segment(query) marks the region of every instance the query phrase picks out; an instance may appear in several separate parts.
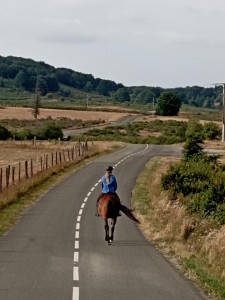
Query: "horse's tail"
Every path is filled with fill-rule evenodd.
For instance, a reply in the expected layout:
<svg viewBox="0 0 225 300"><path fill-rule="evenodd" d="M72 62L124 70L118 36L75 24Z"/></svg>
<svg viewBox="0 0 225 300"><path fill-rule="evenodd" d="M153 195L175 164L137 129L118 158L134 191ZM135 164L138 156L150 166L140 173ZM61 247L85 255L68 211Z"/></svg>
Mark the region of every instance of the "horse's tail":
<svg viewBox="0 0 225 300"><path fill-rule="evenodd" d="M124 205L120 204L120 210L127 216L132 220L140 224L139 220L133 215L132 210L127 207Z"/></svg>

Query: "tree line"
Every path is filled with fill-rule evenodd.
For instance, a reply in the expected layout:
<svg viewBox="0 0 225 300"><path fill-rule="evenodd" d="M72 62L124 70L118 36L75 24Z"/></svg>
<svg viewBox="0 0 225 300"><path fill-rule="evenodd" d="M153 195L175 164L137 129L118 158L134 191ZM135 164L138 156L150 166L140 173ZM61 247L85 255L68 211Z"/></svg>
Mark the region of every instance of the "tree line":
<svg viewBox="0 0 225 300"><path fill-rule="evenodd" d="M142 86L133 86L129 87L125 86L121 83L117 83L111 80L96 78L91 74L86 74L66 68L56 68L42 61L38 62L31 59L10 56L6 57L0 56L0 89L5 87L21 89L31 92L35 92L37 80L38 76L38 88L42 96L44 96L49 93L54 93L58 92L64 97L71 97L70 89L73 88L89 93L96 93L103 96L108 97L112 100L119 103L124 102L141 104L143 105L152 104L159 98L162 93L169 92L180 98L182 103L198 107L215 108L221 105L222 100L221 93L221 87L211 87L207 88L198 86L170 88L170 89L160 87Z"/></svg>
<svg viewBox="0 0 225 300"><path fill-rule="evenodd" d="M87 92L96 92L104 96L108 96L124 85L118 84L113 81L97 78L90 74L85 74L66 68L56 68L43 62L37 62L31 59L27 59L13 56L5 57L0 56L0 87L17 87L32 92L34 92L36 88L37 76L38 78L38 88L42 96L46 95L47 93L58 92L60 89L60 84ZM65 90L61 92L67 93Z"/></svg>

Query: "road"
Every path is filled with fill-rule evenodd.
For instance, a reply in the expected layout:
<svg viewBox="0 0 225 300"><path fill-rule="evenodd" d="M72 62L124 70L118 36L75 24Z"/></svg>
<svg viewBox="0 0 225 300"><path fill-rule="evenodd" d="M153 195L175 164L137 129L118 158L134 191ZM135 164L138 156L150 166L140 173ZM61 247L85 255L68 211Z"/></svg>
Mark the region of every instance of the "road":
<svg viewBox="0 0 225 300"><path fill-rule="evenodd" d="M126 116L122 118L115 122L112 122L107 124L91 127L75 129L65 129L63 130L63 134L64 138L67 138L68 136L77 135L87 132L92 129L102 129L109 126L114 126L125 125L129 123L134 121L136 118L140 117L140 114L136 115L134 115Z"/></svg>
<svg viewBox="0 0 225 300"><path fill-rule="evenodd" d="M105 169L109 164L115 166L114 172L119 182L118 194L125 205L130 206L130 200L132 189L138 175L148 160L155 155L180 155L180 148L169 146L128 145L127 147L112 154L102 156L77 171L65 180L49 191L36 204L26 211L17 223L0 241L0 299L5 300L113 300L138 300L189 300L206 299L194 285L182 275L178 269L158 252L143 236L134 222L123 215L119 218L115 231L115 243L109 247L104 240L104 227L103 220L99 217L95 217L95 204L97 196L100 192L99 180Z"/></svg>

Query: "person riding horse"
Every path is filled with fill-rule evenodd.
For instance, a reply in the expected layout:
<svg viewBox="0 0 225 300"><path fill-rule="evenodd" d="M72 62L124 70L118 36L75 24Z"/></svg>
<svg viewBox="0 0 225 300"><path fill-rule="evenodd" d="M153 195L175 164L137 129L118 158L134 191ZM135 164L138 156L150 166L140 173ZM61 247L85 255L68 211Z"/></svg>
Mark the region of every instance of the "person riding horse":
<svg viewBox="0 0 225 300"><path fill-rule="evenodd" d="M113 168L112 166L108 166L106 169L106 171L105 175L102 176L101 181L102 191L98 197L97 199L96 206L96 211L95 215L98 216L99 216L98 209L98 204L101 198L106 194L113 194L118 200L120 204L120 199L116 192L117 188L117 182L116 177L112 174ZM121 216L120 212L117 216Z"/></svg>

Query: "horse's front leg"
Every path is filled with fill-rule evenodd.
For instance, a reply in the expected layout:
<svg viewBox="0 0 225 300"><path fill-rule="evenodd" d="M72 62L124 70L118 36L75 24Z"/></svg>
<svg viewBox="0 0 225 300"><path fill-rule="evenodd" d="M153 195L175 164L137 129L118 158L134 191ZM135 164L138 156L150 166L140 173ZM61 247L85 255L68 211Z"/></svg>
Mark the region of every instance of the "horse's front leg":
<svg viewBox="0 0 225 300"><path fill-rule="evenodd" d="M105 241L109 242L109 227L107 218L103 219L105 220Z"/></svg>

